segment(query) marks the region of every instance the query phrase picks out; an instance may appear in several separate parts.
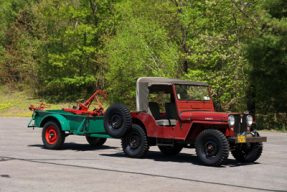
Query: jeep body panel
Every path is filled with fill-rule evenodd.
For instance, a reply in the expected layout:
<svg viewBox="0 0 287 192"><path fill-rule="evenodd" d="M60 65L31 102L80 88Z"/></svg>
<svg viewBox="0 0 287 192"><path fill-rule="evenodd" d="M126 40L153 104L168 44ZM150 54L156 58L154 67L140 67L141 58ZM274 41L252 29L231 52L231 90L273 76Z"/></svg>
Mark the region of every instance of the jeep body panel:
<svg viewBox="0 0 287 192"><path fill-rule="evenodd" d="M209 86L207 83L181 80L158 77L143 77L138 79L136 93L136 112L131 112L132 120L132 129L122 139L122 145L124 153L130 157L137 158L144 157L148 151L150 146L157 145L162 153L166 155L175 155L179 153L183 147L194 148L199 159L202 164L210 166L221 166L227 159L230 151L236 160L243 162L254 162L260 157L263 149L262 143L267 141L267 137L261 137L257 131L250 128L255 123L254 118L250 116L247 112L241 113L219 112L215 112Z"/></svg>
<svg viewBox="0 0 287 192"><path fill-rule="evenodd" d="M175 126L159 126L156 122L152 115L148 114L149 113L141 112L137 113L135 112L131 112L132 118L141 121L143 125L144 125L147 132L147 136L149 137L160 138L170 139L183 140L190 140L195 141L195 140L197 136L202 130L211 128L215 128L221 130L225 135L230 136L234 136L234 135L231 130L230 130L227 122L221 121L216 122L212 121L207 121L193 120L195 121L187 120L177 120ZM163 117L166 114L162 113ZM198 112L196 113L200 113L202 112Z"/></svg>
<svg viewBox="0 0 287 192"><path fill-rule="evenodd" d="M195 140L199 133L206 129L216 129L221 131L226 137L234 137L244 132L248 133L251 131L251 127L246 127L243 129L240 125L229 127L228 120L229 115L233 115L237 117L237 123L242 122L242 118L246 118L239 113L235 113L215 112L209 86L207 83L191 82L162 78L154 78L149 78L139 79L137 83L137 112L131 112L132 118L138 119L144 126L149 137L171 139L188 140L195 141ZM172 126L166 126L158 125L154 117L146 109L148 101L147 99L149 94L155 92L158 91L171 94L174 100L177 117L176 125ZM192 86L198 89L205 90L204 94L206 98L200 100L184 98L180 95L182 89ZM161 113L161 119L167 119L169 113Z"/></svg>
<svg viewBox="0 0 287 192"><path fill-rule="evenodd" d="M187 111L189 112L183 112L180 114L181 120L193 120L208 121L223 122L223 121L227 122L228 120L228 116L231 115L227 113L223 113L207 112L191 112Z"/></svg>

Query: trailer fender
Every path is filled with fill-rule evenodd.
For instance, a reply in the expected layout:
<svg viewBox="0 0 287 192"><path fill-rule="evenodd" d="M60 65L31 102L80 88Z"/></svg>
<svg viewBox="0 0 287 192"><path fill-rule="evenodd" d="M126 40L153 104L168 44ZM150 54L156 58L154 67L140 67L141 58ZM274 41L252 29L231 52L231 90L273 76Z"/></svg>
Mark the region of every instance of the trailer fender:
<svg viewBox="0 0 287 192"><path fill-rule="evenodd" d="M40 124L40 127L42 127L46 124L45 123L51 120L55 120L60 124L62 131L70 131L70 126L67 120L64 116L57 114L50 114L46 116L42 119L42 120Z"/></svg>

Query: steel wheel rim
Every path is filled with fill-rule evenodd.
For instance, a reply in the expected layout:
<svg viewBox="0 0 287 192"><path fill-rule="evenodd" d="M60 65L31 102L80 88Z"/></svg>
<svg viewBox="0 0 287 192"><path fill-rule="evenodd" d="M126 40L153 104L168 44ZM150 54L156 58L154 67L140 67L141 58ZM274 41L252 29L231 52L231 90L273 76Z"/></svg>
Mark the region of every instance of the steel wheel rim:
<svg viewBox="0 0 287 192"><path fill-rule="evenodd" d="M138 149L140 147L141 139L139 135L135 133L134 133L132 134L131 134L128 140L129 144L129 146L133 149Z"/></svg>
<svg viewBox="0 0 287 192"><path fill-rule="evenodd" d="M121 127L123 123L123 119L119 114L115 114L111 116L109 120L109 122L110 126L114 129L118 129L121 128Z"/></svg>
<svg viewBox="0 0 287 192"><path fill-rule="evenodd" d="M208 159L214 158L218 155L219 151L219 148L217 142L213 140L209 139L208 139L204 142L203 143L201 148L202 150L202 154L204 154L206 158L210 158Z"/></svg>
<svg viewBox="0 0 287 192"><path fill-rule="evenodd" d="M50 126L46 129L45 136L46 140L48 144L52 145L56 143L58 138L58 135L56 127L52 126Z"/></svg>

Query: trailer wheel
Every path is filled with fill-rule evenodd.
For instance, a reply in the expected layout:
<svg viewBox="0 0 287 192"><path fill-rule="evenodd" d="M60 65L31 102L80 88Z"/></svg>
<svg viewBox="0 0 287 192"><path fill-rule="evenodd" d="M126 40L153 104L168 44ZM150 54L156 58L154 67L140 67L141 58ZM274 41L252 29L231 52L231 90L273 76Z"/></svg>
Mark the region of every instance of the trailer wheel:
<svg viewBox="0 0 287 192"><path fill-rule="evenodd" d="M140 158L144 157L147 153L149 149L148 140L147 141L147 136L144 130L141 126L134 124L132 124L132 127L122 139L122 147L125 154L130 157L135 158Z"/></svg>
<svg viewBox="0 0 287 192"><path fill-rule="evenodd" d="M109 107L105 113L104 118L104 127L106 131L110 136L115 138L119 138L123 137L126 133L131 127L132 123L132 120L131 115L129 111L124 105L118 104L114 104Z"/></svg>
<svg viewBox="0 0 287 192"><path fill-rule="evenodd" d="M42 140L44 144L44 146L48 149L59 149L63 144L65 140L65 132L61 130L61 128L57 121L48 121L44 126L42 132Z"/></svg>
<svg viewBox="0 0 287 192"><path fill-rule="evenodd" d="M105 138L92 137L86 136L86 139L91 146L96 147L101 146L105 143L107 139Z"/></svg>
<svg viewBox="0 0 287 192"><path fill-rule="evenodd" d="M227 160L229 153L229 143L227 139L223 133L218 130L210 129L209 129L202 131L198 136L195 143L195 145L196 153L201 163L208 166L220 166Z"/></svg>
<svg viewBox="0 0 287 192"><path fill-rule="evenodd" d="M263 150L263 145L260 141L260 143L251 143L249 148L246 147L242 148L242 147L235 150L231 152L233 156L237 161L242 162L252 163L256 161L261 155Z"/></svg>
<svg viewBox="0 0 287 192"><path fill-rule="evenodd" d="M158 147L163 154L165 155L172 156L177 155L181 151L183 147L180 144L176 143L172 146L158 146Z"/></svg>

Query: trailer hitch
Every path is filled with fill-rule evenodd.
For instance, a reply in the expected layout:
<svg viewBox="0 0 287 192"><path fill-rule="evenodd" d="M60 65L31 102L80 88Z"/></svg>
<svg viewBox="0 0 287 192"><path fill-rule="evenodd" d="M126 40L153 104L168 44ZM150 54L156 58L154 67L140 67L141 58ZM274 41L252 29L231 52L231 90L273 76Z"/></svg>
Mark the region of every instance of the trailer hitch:
<svg viewBox="0 0 287 192"><path fill-rule="evenodd" d="M41 102L39 107L34 107L34 105L30 105L29 109L32 111L35 110L39 110L43 111L45 107L50 107L50 105L47 105L42 102L42 104Z"/></svg>

